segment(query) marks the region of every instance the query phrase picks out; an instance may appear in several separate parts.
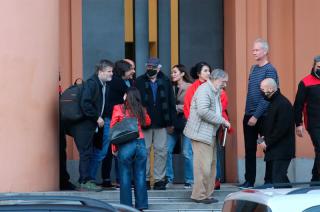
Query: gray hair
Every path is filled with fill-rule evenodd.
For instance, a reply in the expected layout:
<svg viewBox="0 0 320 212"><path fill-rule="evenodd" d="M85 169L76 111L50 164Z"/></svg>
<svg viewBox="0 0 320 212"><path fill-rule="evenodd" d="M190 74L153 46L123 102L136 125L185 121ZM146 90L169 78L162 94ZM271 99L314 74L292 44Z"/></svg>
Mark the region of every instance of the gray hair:
<svg viewBox="0 0 320 212"><path fill-rule="evenodd" d="M209 77L210 80L213 80L220 79L228 77L228 75L224 70L220 69L214 69L211 73Z"/></svg>
<svg viewBox="0 0 320 212"><path fill-rule="evenodd" d="M254 43L260 43L263 49L267 52L269 51L269 46L268 42L264 39L263 38L259 38L257 39L256 39Z"/></svg>

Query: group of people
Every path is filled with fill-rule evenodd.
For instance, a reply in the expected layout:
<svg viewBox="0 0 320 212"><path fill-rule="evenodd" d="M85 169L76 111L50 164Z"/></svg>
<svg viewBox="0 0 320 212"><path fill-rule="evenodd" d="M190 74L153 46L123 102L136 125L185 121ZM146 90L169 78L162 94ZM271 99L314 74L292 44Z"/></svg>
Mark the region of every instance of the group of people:
<svg viewBox="0 0 320 212"><path fill-rule="evenodd" d="M265 172L264 185L259 188L278 187L291 187L287 174L288 168L292 159L295 157L295 134L302 138L304 129L303 123L310 136L314 147L315 156L314 165L312 171L312 182L320 180L320 103L320 56L314 57L313 66L309 75L302 79L298 86L298 90L293 104L280 92L279 85L279 78L276 70L268 60L268 54L269 46L266 40L258 39L254 42L253 49L253 54L256 64L252 66L250 71L246 101L245 114L243 120L243 127L245 146L245 182L239 186L245 188L253 187L255 182L256 174L256 156L257 146L264 150L266 166Z"/></svg>
<svg viewBox="0 0 320 212"><path fill-rule="evenodd" d="M85 82L80 105L86 118L76 123L60 123L60 189L73 189L66 168L65 160L66 134L73 137L80 155L79 166L79 190L101 191L102 187L113 188L110 177L111 166L113 158L116 166L117 183L120 187L120 203L132 206L132 196L131 187L134 186L135 207L140 210L148 208L148 197L147 190L151 189L150 176L150 151L152 146L154 153L153 178L153 190L163 190L171 187L174 181L173 158L174 147L181 141L184 159L184 174L185 188L192 188L191 198L194 202L210 204L218 201L212 195L214 189L219 189L220 170L219 131L226 127L231 133L231 125L227 114L228 98L225 90L228 80L228 74L222 69L212 69L207 62L199 62L188 72L185 66L181 64L174 65L171 70L171 78L167 77L161 70L161 64L159 58L149 58L145 66L145 73L135 79L135 65L132 60L123 59L113 63L108 60L101 60L96 66L95 73ZM295 122L297 134L302 137L302 112L305 111L309 117L307 130L310 134L315 147L316 157L313 173L313 180L319 180L320 144L319 138L320 84L320 56L316 57L311 74L300 83L294 107L280 92L277 71L268 60L268 43L262 39L257 39L254 43L253 54L257 64L251 67L249 79L245 115L243 121L243 127L245 139L246 179L242 187L251 187L255 183L257 139L265 152L266 168L265 183L277 183L288 182L287 169L295 153ZM139 137L127 143L111 147L109 139L109 130L117 123L122 121L124 117L134 117L138 119ZM97 185L97 173L101 165L102 186Z"/></svg>

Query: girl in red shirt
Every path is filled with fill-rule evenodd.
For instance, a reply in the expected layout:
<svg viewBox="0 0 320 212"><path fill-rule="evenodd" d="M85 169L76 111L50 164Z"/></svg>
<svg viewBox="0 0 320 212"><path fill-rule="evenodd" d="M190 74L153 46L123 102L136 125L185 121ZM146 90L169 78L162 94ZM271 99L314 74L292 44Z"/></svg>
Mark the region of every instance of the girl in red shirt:
<svg viewBox="0 0 320 212"><path fill-rule="evenodd" d="M124 117L136 117L138 120L139 138L117 146L118 153L118 160L120 184L120 203L125 205L132 206L131 178L133 176L135 195L135 207L140 210L148 208L148 200L146 182L146 169L147 153L143 133L140 127L145 127L151 125L151 120L141 102L141 97L139 92L136 88L130 87L125 95L125 100L124 104L115 105L113 109L113 113L110 125L111 129L117 122L121 122ZM113 147L113 151L115 151L116 147Z"/></svg>

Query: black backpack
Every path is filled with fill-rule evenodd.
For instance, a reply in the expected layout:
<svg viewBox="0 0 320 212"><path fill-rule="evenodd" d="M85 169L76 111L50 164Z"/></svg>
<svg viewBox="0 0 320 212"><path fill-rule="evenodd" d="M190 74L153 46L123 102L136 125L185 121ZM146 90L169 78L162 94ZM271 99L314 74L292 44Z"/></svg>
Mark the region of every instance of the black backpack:
<svg viewBox="0 0 320 212"><path fill-rule="evenodd" d="M59 99L60 113L60 118L62 121L71 122L76 122L82 120L85 116L82 110L80 105L83 89L85 83L81 78L77 78L79 79L76 79L73 85L72 85L68 88L61 94ZM99 90L97 89L94 96L93 101L97 99L99 94ZM80 81L81 83L78 82Z"/></svg>
<svg viewBox="0 0 320 212"><path fill-rule="evenodd" d="M60 117L62 121L75 122L80 120L84 118L84 115L81 108L80 103L83 90L84 83L82 79L78 78L74 83L74 84L69 87L61 94L59 99L60 111ZM77 82L81 80L81 83Z"/></svg>

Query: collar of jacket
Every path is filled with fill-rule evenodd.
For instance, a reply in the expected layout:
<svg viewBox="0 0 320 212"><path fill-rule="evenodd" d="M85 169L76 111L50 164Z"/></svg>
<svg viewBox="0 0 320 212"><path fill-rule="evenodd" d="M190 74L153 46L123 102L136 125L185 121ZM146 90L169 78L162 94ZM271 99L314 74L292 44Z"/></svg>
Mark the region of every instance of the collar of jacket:
<svg viewBox="0 0 320 212"><path fill-rule="evenodd" d="M276 97L280 95L280 92L281 94L279 87L278 90L273 94L269 100L269 101L273 101Z"/></svg>
<svg viewBox="0 0 320 212"><path fill-rule="evenodd" d="M320 76L317 76L313 70L312 70L310 74L314 77L318 79L320 79Z"/></svg>
<svg viewBox="0 0 320 212"><path fill-rule="evenodd" d="M215 88L212 82L210 81L212 80L207 80L207 82L215 94L221 93L220 92L221 90Z"/></svg>

